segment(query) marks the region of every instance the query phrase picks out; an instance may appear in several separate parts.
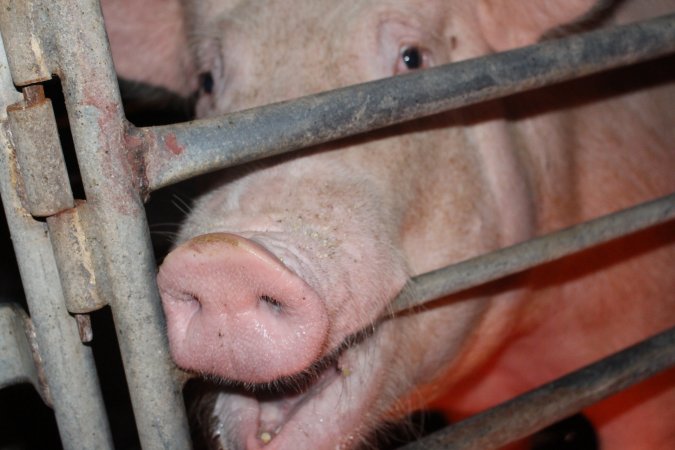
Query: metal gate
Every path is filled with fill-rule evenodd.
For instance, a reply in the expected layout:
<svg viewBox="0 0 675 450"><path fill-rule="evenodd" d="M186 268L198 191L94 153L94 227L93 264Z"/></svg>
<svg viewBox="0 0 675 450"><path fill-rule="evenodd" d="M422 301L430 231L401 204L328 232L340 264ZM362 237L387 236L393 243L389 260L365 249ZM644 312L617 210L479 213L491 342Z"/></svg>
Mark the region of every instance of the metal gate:
<svg viewBox="0 0 675 450"><path fill-rule="evenodd" d="M0 191L17 258L30 316L19 305L0 304L0 387L29 381L54 410L64 448L113 448L113 443L90 348L82 344L90 339L89 313L109 305L113 314L141 444L144 449L183 449L191 447L181 391L187 377L170 362L159 298L154 280L156 271L143 202L152 191L199 174L573 78L675 52L675 15L572 37L311 96L292 101L187 124L137 128L126 122L97 0L4 0L0 9ZM537 430L675 364L675 328L405 448L494 448ZM411 308L411 296L418 304L526 269L634 231L674 219L675 198L673 194L606 217L417 277L415 292L395 301L394 309ZM40 84L56 75L60 77L86 200L76 199L72 193L51 106Z"/></svg>

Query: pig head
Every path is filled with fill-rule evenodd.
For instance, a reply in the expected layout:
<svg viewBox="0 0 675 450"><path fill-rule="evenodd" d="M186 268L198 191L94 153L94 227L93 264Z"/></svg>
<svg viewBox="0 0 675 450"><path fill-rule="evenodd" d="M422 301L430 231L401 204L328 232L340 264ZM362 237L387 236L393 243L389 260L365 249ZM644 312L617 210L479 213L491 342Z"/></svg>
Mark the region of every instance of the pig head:
<svg viewBox="0 0 675 450"><path fill-rule="evenodd" d="M374 428L435 400L457 418L488 406L675 324L674 293L674 277L662 269L675 265L674 232L664 227L598 255L547 266L519 278L440 301L423 311L383 321L390 301L403 289L409 277L675 190L674 89L671 81L656 80L645 90L609 87L596 78L467 108L224 172L213 190L196 201L158 275L173 359L183 369L228 382L211 404L209 437L225 448L350 448L365 443ZM119 75L159 85L185 95L198 88L197 116L203 118L530 44L567 24L617 23L675 10L674 2L566 2L483 0L475 2L418 0L275 2L234 0L158 1L105 0L102 4ZM607 445L675 442L666 422L648 423L647 416L673 410L675 391L672 381L657 380L659 393L644 404L626 405L624 417L644 421L652 436L627 442L620 421L600 407L589 413Z"/></svg>

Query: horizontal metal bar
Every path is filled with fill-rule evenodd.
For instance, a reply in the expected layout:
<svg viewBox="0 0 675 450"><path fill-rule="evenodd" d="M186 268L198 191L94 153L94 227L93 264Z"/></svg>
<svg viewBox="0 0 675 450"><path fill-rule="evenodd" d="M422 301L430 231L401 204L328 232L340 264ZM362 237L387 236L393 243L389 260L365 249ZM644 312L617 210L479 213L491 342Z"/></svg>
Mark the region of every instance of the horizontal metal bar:
<svg viewBox="0 0 675 450"><path fill-rule="evenodd" d="M508 443L529 435L609 396L675 365L675 327L640 343L554 381L459 423L439 431L414 443L401 447L401 450L436 449L470 450L499 448Z"/></svg>
<svg viewBox="0 0 675 450"><path fill-rule="evenodd" d="M318 144L421 117L629 64L661 56L675 51L675 14L640 23L606 29L478 58L331 91L290 101L230 114L226 116L167 126L138 129L128 141L146 147L144 175L146 188L151 191L206 172Z"/></svg>
<svg viewBox="0 0 675 450"><path fill-rule="evenodd" d="M392 308L387 314L394 313L491 281L552 261L579 251L675 218L675 193L658 199L530 240L414 277L392 303Z"/></svg>

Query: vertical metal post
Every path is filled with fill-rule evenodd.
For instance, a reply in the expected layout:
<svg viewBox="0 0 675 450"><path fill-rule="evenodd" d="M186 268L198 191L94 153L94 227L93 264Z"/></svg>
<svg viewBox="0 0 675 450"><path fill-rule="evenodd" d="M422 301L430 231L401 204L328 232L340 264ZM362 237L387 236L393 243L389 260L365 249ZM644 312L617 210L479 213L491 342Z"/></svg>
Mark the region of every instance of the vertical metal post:
<svg viewBox="0 0 675 450"><path fill-rule="evenodd" d="M89 348L80 343L75 319L68 312L54 256L54 248L61 254L69 251L67 240L55 231L69 228L56 227L71 216L86 222L88 252L95 258L96 282L112 309L141 444L144 449L186 449L191 447L178 372L170 359L161 305L155 282L156 269L143 205L138 188L134 183L134 159L125 148L126 123L98 0L2 0L0 7L0 25L3 35L11 40L10 68L13 80L7 74L8 63L1 61L4 106L18 102L19 98L13 84L23 86L42 81L57 73L61 80L74 143L87 200L40 213L47 216L47 223L36 221L26 208L22 180L6 119L0 134L0 170L4 171L0 186L11 230L40 347L47 356L44 365L65 448L113 448ZM59 274L70 283L72 275L67 272ZM100 308L98 299L92 305Z"/></svg>
<svg viewBox="0 0 675 450"><path fill-rule="evenodd" d="M144 207L137 188L134 184L134 161L125 148L126 123L98 0L60 0L49 2L51 23L62 24L53 34L58 49L62 84L74 142L88 204L97 223L97 239L102 250L107 276L113 295L109 300L113 314L141 443L144 449L186 449L191 447L178 373L170 358L161 304L155 282L156 267Z"/></svg>
<svg viewBox="0 0 675 450"><path fill-rule="evenodd" d="M112 441L90 348L81 344L76 322L66 309L50 241L45 223L35 220L27 210L18 194L23 188L14 150L9 138L6 107L10 104L21 100L21 96L15 89L8 72L4 45L0 37L0 126L0 192L12 238L35 333L35 337L47 385L43 387L42 396L53 407L64 449L90 448L113 449Z"/></svg>

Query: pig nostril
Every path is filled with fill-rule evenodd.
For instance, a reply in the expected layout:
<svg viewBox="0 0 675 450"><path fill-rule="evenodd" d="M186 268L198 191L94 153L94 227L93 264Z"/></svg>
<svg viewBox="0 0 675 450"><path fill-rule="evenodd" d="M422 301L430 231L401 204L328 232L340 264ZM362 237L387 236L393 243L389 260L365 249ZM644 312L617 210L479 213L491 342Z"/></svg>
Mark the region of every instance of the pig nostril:
<svg viewBox="0 0 675 450"><path fill-rule="evenodd" d="M272 311L276 314L280 314L282 311L283 305L279 301L272 297L267 295L263 295L259 296L259 301L269 306Z"/></svg>

